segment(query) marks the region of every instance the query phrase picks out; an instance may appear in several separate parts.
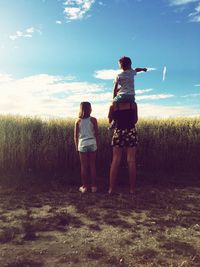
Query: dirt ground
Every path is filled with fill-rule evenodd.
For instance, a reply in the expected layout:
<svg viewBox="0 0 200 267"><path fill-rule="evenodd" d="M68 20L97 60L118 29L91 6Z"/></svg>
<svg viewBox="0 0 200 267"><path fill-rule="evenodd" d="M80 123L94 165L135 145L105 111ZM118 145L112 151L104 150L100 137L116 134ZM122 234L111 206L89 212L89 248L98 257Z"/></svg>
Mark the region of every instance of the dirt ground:
<svg viewBox="0 0 200 267"><path fill-rule="evenodd" d="M126 189L119 190L119 194L109 197L105 191L94 194L90 193L84 194L79 193L76 187L58 186L53 185L49 188L45 188L34 186L30 188L16 188L10 189L4 186L0 187L0 267L62 267L66 266L81 267L96 266L101 267L116 266L130 266L139 267L157 266L185 267L200 266L200 187L194 186L186 186L182 187L174 186L140 186L134 196L130 196Z"/></svg>

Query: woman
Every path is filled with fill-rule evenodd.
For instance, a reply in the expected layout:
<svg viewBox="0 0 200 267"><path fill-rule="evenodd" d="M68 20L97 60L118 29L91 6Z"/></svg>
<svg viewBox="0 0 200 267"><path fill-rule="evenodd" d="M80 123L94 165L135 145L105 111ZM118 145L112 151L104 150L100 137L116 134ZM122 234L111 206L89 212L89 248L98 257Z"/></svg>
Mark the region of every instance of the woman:
<svg viewBox="0 0 200 267"><path fill-rule="evenodd" d="M136 161L135 163L136 147L138 142L137 133L135 126L137 122L138 118L137 111L137 104L128 102L120 103L113 102L109 112L108 118L110 124L114 119L115 123L114 130L111 144L113 148L113 156L110 171L110 182L108 194L112 194L113 193L119 166L121 159L123 148L127 148L127 160L129 173L130 193L134 194L135 190L136 174Z"/></svg>

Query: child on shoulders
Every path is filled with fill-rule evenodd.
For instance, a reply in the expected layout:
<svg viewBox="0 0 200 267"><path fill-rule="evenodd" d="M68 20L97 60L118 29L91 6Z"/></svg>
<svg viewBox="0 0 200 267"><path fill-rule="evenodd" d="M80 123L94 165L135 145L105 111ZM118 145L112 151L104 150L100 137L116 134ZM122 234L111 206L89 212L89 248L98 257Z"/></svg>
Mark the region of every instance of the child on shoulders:
<svg viewBox="0 0 200 267"><path fill-rule="evenodd" d="M114 82L113 95L113 101L114 103L127 102L135 103L135 91L134 78L137 73L142 71L146 72L148 68L137 68L133 69L132 66L132 62L130 58L125 56L121 58L120 58L118 64L119 62L119 66L122 71L120 74L118 74ZM111 124L111 128L114 128L114 121L112 121ZM110 112L112 112L112 105L110 108Z"/></svg>

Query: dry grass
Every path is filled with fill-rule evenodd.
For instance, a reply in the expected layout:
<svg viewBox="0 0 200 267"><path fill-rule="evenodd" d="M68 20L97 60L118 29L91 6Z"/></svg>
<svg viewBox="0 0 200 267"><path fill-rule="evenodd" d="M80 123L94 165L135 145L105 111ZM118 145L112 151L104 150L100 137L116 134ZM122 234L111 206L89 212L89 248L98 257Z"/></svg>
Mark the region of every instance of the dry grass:
<svg viewBox="0 0 200 267"><path fill-rule="evenodd" d="M51 175L52 179L64 176L68 179L72 176L76 178L79 174L79 159L74 147L73 138L73 133L74 121L61 119L44 121L38 118L34 118L14 116L0 116L0 172L4 173L8 172L16 174L34 174ZM199 172L200 160L199 154L200 148L200 117L195 118L182 118L161 120L151 119L146 120L141 119L137 125L139 137L139 144L137 152L137 169L144 171L162 171L166 172L187 171L194 171ZM112 155L110 144L112 134L108 129L108 125L106 120L99 120L99 127L100 143L97 158L97 168L99 175L108 173ZM122 161L123 169L126 170L126 164ZM68 180L69 184L72 181Z"/></svg>
<svg viewBox="0 0 200 267"><path fill-rule="evenodd" d="M157 186L139 185L135 196L128 195L125 188L121 188L119 194L110 197L103 191L96 194L89 193L82 195L73 187L63 187L52 183L51 187L34 185L30 188L12 188L2 187L0 191L0 267L7 267L58 267L71 266L76 267L101 266L106 267L110 266L159 267L199 267L200 257L200 188L196 186L181 187L177 186Z"/></svg>

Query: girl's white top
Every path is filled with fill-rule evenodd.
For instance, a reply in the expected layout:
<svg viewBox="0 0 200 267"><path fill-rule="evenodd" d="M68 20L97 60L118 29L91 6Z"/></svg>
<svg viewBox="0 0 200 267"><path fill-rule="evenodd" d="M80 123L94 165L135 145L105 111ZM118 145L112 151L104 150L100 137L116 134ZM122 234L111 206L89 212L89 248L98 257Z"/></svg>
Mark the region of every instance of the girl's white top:
<svg viewBox="0 0 200 267"><path fill-rule="evenodd" d="M96 145L96 139L95 135L94 126L91 120L91 117L87 117L89 118L82 119L80 120L79 127L79 133L78 146L78 150L83 147L91 145Z"/></svg>
<svg viewBox="0 0 200 267"><path fill-rule="evenodd" d="M118 84L119 88L118 88L119 90L117 94L118 95L126 94L131 95L135 95L134 77L137 73L135 69L130 69L128 70L123 71L119 74L118 74L115 80Z"/></svg>

